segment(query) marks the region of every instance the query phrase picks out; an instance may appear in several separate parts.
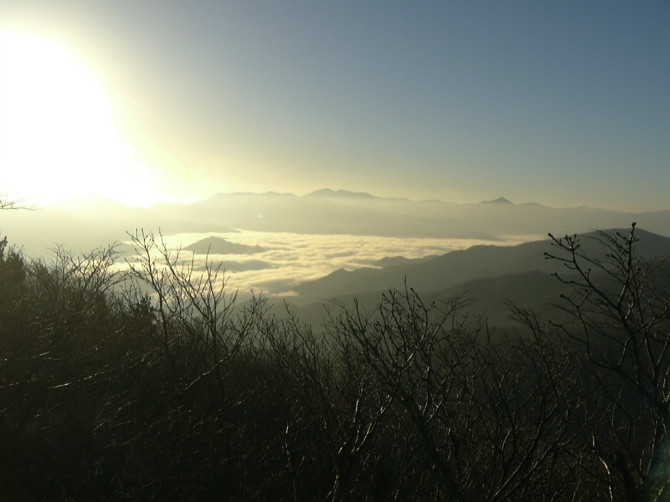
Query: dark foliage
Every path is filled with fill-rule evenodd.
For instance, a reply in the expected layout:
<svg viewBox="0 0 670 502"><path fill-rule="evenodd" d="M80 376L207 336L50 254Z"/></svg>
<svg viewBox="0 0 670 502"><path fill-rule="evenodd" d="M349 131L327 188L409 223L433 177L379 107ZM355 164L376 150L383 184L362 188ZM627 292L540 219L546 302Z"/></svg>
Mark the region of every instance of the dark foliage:
<svg viewBox="0 0 670 502"><path fill-rule="evenodd" d="M468 315L468 302L458 299L426 305L410 288L385 293L375 311L335 306L323 331L317 333L294 316L274 317L262 297L242 306L225 290L225 277L211 262L202 275L152 235L133 235L139 258L127 273L118 272L114 247L79 257L57 248L53 262L30 261L0 240L0 490L5 500L385 500L662 500L667 482L668 370L668 299L665 261L636 258L634 228L630 235L600 234L603 256L581 253L578 236L555 239L556 253L547 257L566 264L566 274L558 278L575 289L563 302L573 321L554 323L519 306L508 305L520 328L512 334L489 329L485 319Z"/></svg>

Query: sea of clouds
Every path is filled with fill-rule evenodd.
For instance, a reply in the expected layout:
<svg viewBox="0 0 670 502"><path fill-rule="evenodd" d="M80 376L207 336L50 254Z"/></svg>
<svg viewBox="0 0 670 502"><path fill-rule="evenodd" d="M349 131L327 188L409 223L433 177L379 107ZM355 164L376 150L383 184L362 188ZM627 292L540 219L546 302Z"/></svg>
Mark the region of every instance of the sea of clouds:
<svg viewBox="0 0 670 502"><path fill-rule="evenodd" d="M339 269L351 270L366 267L379 267L378 261L384 258L401 256L410 259L421 258L432 255L439 255L480 244L513 245L541 237L537 236L511 236L504 243L470 239L403 238L338 234L334 235L241 231L226 233L186 233L163 236L166 246L174 253L180 248L180 260L192 262L196 269L203 270L207 259L215 265L222 264L228 288L244 293L252 291L273 296L291 296L293 288L299 283L320 278ZM219 237L235 243L262 247L262 252L250 254L195 254L182 248L211 236Z"/></svg>

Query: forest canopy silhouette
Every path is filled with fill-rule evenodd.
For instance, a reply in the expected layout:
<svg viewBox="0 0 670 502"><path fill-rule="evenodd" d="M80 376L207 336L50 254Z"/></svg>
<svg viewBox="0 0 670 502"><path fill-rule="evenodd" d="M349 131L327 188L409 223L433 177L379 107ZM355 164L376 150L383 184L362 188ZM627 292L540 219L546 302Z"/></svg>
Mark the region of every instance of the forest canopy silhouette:
<svg viewBox="0 0 670 502"><path fill-rule="evenodd" d="M668 258L641 258L636 225L627 231L555 238L545 258L561 266L555 278L561 315L538 312L509 302L509 313L517 322L515 329L496 329L484 316L471 314L467 296L425 302L409 285L383 293L372 310L357 304L330 305L327 321L317 330L289 311L279 315L262 295L241 303L226 287L224 272L210 261L204 274L197 273L151 233L137 232L132 238L138 257L129 270L120 271L113 245L78 256L58 247L51 261L27 259L4 238L0 243L0 440L3 450L0 480L6 498L28 500L104 500L129 498L147 500L542 500L663 500L669 483L667 450L670 390Z"/></svg>

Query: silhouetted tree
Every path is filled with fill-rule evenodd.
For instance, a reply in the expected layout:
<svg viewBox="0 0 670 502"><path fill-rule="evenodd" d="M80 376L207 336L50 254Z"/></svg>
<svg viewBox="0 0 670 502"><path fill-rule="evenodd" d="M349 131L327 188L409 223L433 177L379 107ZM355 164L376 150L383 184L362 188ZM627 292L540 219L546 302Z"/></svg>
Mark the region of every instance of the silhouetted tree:
<svg viewBox="0 0 670 502"><path fill-rule="evenodd" d="M510 314L519 324L513 329L490 329L485 318L469 314L470 303L458 297L426 303L410 288L387 291L373 310L364 310L357 302L336 307L320 329L304 324L289 308L278 312L262 295L240 305L234 292L228 292L223 270L207 257L202 268L149 233L132 235L138 254L127 273L117 264L115 246L77 255L56 247L52 260L30 260L0 240L0 483L5 498L20 500L373 500L662 500L667 482L667 433L670 396L668 321L670 299L666 259L640 259L634 226L629 234L601 232L588 247L577 235L556 240L547 258L565 265L558 279L573 288L563 299L563 313L540 313L509 303Z"/></svg>
<svg viewBox="0 0 670 502"><path fill-rule="evenodd" d="M670 483L670 450L667 445L670 422L670 302L668 257L642 258L637 251L636 225L633 224L629 233L599 231L588 243L595 247L585 250L584 239L576 235L557 238L550 235L555 252L545 254L547 258L562 263L565 271L554 275L563 283L572 286L572 293L563 295L564 309L574 320L556 324L568 337L583 348L586 366L600 401L601 417L591 422L593 447L603 466L605 481L618 492L624 492L628 500L666 500Z"/></svg>
<svg viewBox="0 0 670 502"><path fill-rule="evenodd" d="M395 473L404 485L395 490L406 490L408 486L425 487L401 497L461 500L502 500L534 498L570 499L578 494L594 493L595 488L581 485L575 479L569 446L578 436L573 425L578 422L580 396L571 394L576 382L568 354L557 347L542 332L529 339L514 337L492 337L480 318L467 315L467 303L457 298L441 303L425 304L411 289L402 292L391 291L383 297L377 316L365 316L357 309L345 311L336 326L340 333L356 350L383 396L387 396L385 416L393 418L389 426L401 424L402 441L408 442L402 452L412 451L411 457L402 459L403 477Z"/></svg>

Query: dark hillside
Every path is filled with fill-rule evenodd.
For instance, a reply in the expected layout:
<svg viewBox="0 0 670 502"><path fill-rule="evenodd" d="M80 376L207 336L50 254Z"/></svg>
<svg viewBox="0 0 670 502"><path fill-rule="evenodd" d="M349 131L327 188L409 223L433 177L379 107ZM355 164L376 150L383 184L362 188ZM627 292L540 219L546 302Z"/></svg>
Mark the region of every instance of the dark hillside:
<svg viewBox="0 0 670 502"><path fill-rule="evenodd" d="M546 274L561 270L559 263L545 259L544 253L552 251L550 239L513 246L476 246L463 250L453 251L440 256L399 265L391 265L378 269L362 269L351 271L339 270L321 279L304 283L295 288L300 296L296 301L305 302L345 295L355 295L368 292L381 292L390 287L402 287L405 282L418 292L428 294L449 288L464 289L460 285L465 282L492 277L498 277L527 272L540 272ZM651 258L659 256L670 256L670 238L637 229L639 237L638 255L642 258ZM591 232L581 236L582 251L597 254L606 251L594 241L598 234ZM615 234L626 230L608 230L607 234Z"/></svg>

